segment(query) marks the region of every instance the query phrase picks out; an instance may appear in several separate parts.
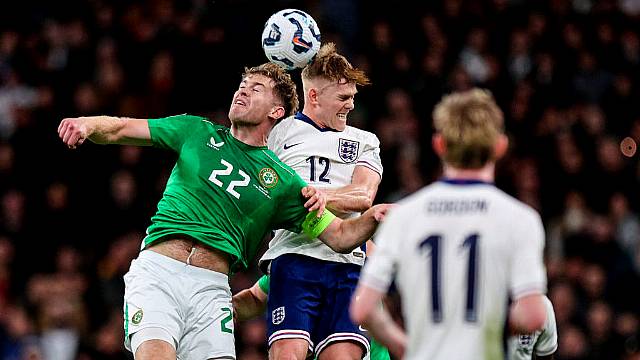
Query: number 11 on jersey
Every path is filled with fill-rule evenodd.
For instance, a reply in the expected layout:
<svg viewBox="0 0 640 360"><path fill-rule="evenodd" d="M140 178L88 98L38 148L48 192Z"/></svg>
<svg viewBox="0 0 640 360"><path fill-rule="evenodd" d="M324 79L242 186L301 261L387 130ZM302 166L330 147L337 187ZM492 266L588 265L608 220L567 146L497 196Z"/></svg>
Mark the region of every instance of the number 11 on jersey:
<svg viewBox="0 0 640 360"><path fill-rule="evenodd" d="M442 300L441 248L442 236L438 234L428 237L419 244L419 251L427 251L431 261L431 292L432 320L435 324L443 321ZM465 312L465 320L469 322L477 322L476 302L477 290L477 264L479 235L474 233L466 237L460 246L462 248L468 248L467 286L467 290Z"/></svg>

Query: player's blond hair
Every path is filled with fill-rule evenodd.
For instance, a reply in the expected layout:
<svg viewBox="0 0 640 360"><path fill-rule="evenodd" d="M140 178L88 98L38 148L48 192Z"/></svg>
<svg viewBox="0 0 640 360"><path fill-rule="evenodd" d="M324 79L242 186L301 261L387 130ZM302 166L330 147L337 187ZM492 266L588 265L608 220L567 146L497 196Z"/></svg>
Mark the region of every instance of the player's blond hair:
<svg viewBox="0 0 640 360"><path fill-rule="evenodd" d="M488 162L495 159L494 146L499 137L503 132L504 121L502 112L489 91L476 88L468 91L453 93L442 98L433 111L434 126L436 131L443 136L446 146L446 150L443 161L456 168L465 169L478 169L482 167Z"/></svg>
<svg viewBox="0 0 640 360"><path fill-rule="evenodd" d="M275 95L280 99L285 110L285 114L283 118L294 114L298 109L299 103L296 86L290 75L281 67L273 63L268 62L251 68L246 68L242 76L244 78L249 75L256 74L262 75L267 77L274 81L274 85L273 87Z"/></svg>
<svg viewBox="0 0 640 360"><path fill-rule="evenodd" d="M344 56L337 53L336 48L334 43L326 43L320 48L313 61L302 70L302 80L308 80L318 78L323 78L332 81L340 81L344 78L347 83L354 83L359 86L370 84L370 80L362 70L353 67Z"/></svg>

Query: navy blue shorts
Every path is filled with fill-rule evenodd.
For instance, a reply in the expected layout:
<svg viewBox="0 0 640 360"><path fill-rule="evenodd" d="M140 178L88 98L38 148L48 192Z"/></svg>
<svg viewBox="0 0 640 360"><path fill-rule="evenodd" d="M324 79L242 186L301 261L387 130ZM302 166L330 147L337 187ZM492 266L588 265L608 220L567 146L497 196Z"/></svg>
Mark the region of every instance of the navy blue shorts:
<svg viewBox="0 0 640 360"><path fill-rule="evenodd" d="M366 354L369 350L369 342L357 325L351 322L349 315L349 305L357 284L361 267L357 265L325 261L301 255L287 254L278 257L271 262L267 317L269 346L276 340L297 338L308 340L310 351L318 354L331 343L343 341L356 342L362 346Z"/></svg>

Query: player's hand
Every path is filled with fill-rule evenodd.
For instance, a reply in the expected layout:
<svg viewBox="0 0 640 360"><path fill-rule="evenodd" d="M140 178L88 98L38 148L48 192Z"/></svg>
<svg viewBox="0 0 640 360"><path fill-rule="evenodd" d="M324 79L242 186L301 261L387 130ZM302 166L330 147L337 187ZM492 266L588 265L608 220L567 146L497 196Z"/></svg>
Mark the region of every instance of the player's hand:
<svg viewBox="0 0 640 360"><path fill-rule="evenodd" d="M58 128L58 132L59 136L62 140L70 149L74 149L85 141L90 134L89 133L87 125L83 118L64 118L61 122Z"/></svg>
<svg viewBox="0 0 640 360"><path fill-rule="evenodd" d="M304 198L308 199L304 205L309 211L317 211L317 217L321 217L324 211L326 206L327 200L326 194L322 191L312 186L305 186L301 191Z"/></svg>
<svg viewBox="0 0 640 360"><path fill-rule="evenodd" d="M396 206L395 204L379 204L374 206L371 208L375 210L373 215L376 221L378 222L382 222L386 216L386 215L388 211Z"/></svg>

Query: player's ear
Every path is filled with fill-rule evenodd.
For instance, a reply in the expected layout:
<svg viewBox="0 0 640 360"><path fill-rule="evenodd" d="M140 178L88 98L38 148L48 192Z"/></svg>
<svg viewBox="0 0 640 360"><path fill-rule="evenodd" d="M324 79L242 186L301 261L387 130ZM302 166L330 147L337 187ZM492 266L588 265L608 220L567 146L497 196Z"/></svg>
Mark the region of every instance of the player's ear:
<svg viewBox="0 0 640 360"><path fill-rule="evenodd" d="M281 106L277 105L272 108L268 116L273 119L276 120L280 119L285 116L285 110L283 106Z"/></svg>
<svg viewBox="0 0 640 360"><path fill-rule="evenodd" d="M506 153L508 149L508 145L509 143L507 135L501 134L498 138L494 146L494 150L495 158L496 160L502 158Z"/></svg>
<svg viewBox="0 0 640 360"><path fill-rule="evenodd" d="M438 156L442 158L442 156L443 158L446 151L446 143L444 137L439 133L435 133L432 137L432 146L435 152Z"/></svg>
<svg viewBox="0 0 640 360"><path fill-rule="evenodd" d="M317 103L318 97L318 93L319 93L317 89L313 87L311 87L308 92L307 97L311 104L312 103Z"/></svg>

